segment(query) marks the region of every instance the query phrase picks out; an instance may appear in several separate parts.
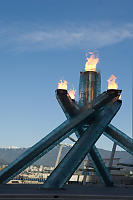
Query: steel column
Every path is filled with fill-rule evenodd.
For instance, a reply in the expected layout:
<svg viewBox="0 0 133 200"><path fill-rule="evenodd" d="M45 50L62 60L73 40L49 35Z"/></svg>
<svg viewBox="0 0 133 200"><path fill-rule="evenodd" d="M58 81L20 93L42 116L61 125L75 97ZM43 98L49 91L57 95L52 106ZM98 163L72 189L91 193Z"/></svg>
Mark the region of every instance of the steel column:
<svg viewBox="0 0 133 200"><path fill-rule="evenodd" d="M91 150L88 156L91 159L97 174L101 181L106 185L113 185L113 182L108 170L105 165L95 145L94 145ZM64 111L65 109L66 116L70 118L71 117L75 115L79 112L79 108L75 107L75 102L73 102L69 96L69 94L65 91L59 91L55 93L57 94L56 95L57 99L63 110ZM77 129L76 130L76 134L78 138L81 137L84 131L82 127L81 127ZM71 137L70 138L71 140Z"/></svg>
<svg viewBox="0 0 133 200"><path fill-rule="evenodd" d="M97 96L100 94L101 86L101 80L100 71L99 73L95 71L86 71L84 72L80 72L80 76L79 89L79 104L80 106L87 105L87 104L92 102L96 97Z"/></svg>
<svg viewBox="0 0 133 200"><path fill-rule="evenodd" d="M128 152L129 153L133 155L133 139L131 138L127 135L115 127L111 124L109 124L104 133L105 137L106 136L113 141L118 145Z"/></svg>
<svg viewBox="0 0 133 200"><path fill-rule="evenodd" d="M51 174L47 179L43 186L43 188L62 188L64 185L70 178L74 172L83 160L92 147L98 139L107 126L118 111L119 110L121 105L121 101L120 100L113 103L110 103L104 107L104 109L100 111L97 115L96 121L88 128L75 144L67 154L57 167Z"/></svg>

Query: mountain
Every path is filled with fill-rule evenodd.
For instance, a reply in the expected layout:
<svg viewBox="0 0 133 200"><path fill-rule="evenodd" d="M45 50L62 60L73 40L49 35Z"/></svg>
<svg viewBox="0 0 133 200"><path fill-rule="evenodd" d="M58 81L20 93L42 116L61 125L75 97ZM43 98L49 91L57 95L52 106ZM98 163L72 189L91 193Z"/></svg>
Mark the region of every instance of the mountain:
<svg viewBox="0 0 133 200"><path fill-rule="evenodd" d="M25 151L28 149L26 148L0 148L0 165L4 164L8 164L10 163L18 157ZM33 164L37 165L54 166L56 161L57 156L59 151L59 145L57 145L57 146L41 158ZM120 161L121 163L125 161L125 159L127 160L131 160L131 155L125 151L116 151L115 156L115 158L120 158ZM103 149L99 149L99 151L103 159L110 158L111 151L108 151ZM63 145L62 151L60 159L61 160L71 148L71 146L69 145Z"/></svg>

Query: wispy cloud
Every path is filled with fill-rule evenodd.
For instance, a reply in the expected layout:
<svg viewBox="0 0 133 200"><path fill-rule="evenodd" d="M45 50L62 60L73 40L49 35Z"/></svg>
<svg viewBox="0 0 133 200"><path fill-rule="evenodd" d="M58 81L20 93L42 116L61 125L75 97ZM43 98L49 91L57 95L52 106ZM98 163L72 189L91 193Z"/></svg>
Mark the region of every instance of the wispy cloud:
<svg viewBox="0 0 133 200"><path fill-rule="evenodd" d="M83 27L71 26L70 28L69 26L64 28L63 27L55 28L47 28L44 26L39 27L39 26L24 28L23 26L23 29L18 26L10 28L6 28L2 29L0 26L0 47L7 46L8 46L9 50L18 51L38 51L59 48L71 48L75 47L82 48L99 48L110 45L118 43L125 40L133 38L133 24L116 25L112 25L108 23L102 24L104 23L97 24L93 23L95 24L89 24Z"/></svg>

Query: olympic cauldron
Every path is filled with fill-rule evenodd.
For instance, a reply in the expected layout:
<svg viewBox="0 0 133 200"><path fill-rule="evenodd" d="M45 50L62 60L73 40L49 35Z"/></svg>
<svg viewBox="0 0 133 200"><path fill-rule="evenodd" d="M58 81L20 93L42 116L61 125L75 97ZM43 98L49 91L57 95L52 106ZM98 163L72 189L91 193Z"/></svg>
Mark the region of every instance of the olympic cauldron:
<svg viewBox="0 0 133 200"><path fill-rule="evenodd" d="M132 139L112 125L110 123L113 118L116 114L122 105L122 101L120 100L121 90L115 89L110 89L102 93L101 92L101 79L100 72L94 71L87 71L83 72L80 72L79 95L79 103L72 99L66 89L56 89L56 97L61 107L65 114L67 119L60 125L52 131L46 136L26 151L14 161L5 168L0 172L0 184L6 183L17 175L29 166L34 162L43 156L61 142L65 139L69 137L73 133L75 133L78 139L70 150L58 165L47 179L42 186L42 188L62 188L69 180L72 175L87 155L89 159L91 159L98 176L103 183L107 186L113 186L113 181L111 176L101 157L95 144L101 135L103 134L114 142L128 152L133 155L133 143Z"/></svg>

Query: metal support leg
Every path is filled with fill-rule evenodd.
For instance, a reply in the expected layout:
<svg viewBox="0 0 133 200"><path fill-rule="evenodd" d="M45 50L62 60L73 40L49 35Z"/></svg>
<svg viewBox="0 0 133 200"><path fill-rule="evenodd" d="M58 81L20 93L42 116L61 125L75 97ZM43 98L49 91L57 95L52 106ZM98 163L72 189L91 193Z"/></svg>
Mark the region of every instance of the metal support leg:
<svg viewBox="0 0 133 200"><path fill-rule="evenodd" d="M105 165L95 145L94 145L91 150L89 154L88 155L88 160L89 158L91 159L96 172L98 176L102 182L103 183L108 186L109 185L113 185L113 182L108 170ZM72 102L72 101L66 91L63 90L62 92L61 89L59 93L59 90L56 95L57 99L67 118L73 117L77 113L79 112L79 108L78 105L74 106L75 104L75 102ZM81 127L77 129L76 130L76 135L79 139L81 137L84 131L82 127ZM69 135L69 139L73 141L73 142L77 142L70 136Z"/></svg>
<svg viewBox="0 0 133 200"><path fill-rule="evenodd" d="M104 162L103 161L99 152L95 145L94 144L89 154L88 155L88 160L92 159L91 160L93 165L96 172L102 183L106 185L106 186L110 186L113 185L113 181L111 176L110 175L108 168L106 167ZM68 137L71 141L75 142L77 141L70 136Z"/></svg>
<svg viewBox="0 0 133 200"><path fill-rule="evenodd" d="M105 137L106 136L113 141L118 145L128 152L129 153L133 155L133 139L128 136L118 129L111 124L109 124L104 133Z"/></svg>
<svg viewBox="0 0 133 200"><path fill-rule="evenodd" d="M100 154L95 146L93 146L90 152L90 154L93 164L95 167L96 172L101 181L107 186L113 186L113 182L112 177L111 177L107 167L105 165L102 159Z"/></svg>
<svg viewBox="0 0 133 200"><path fill-rule="evenodd" d="M113 185L113 181L111 176L110 175L108 168L106 167L104 162L103 161L99 152L95 145L94 144L89 154L88 155L88 159L91 159L93 165L96 172L102 183L103 183L107 186L109 186ZM80 138L82 134L81 135L79 131L78 133L80 134Z"/></svg>
<svg viewBox="0 0 133 200"><path fill-rule="evenodd" d="M109 104L104 107L104 110L101 110L97 117L96 121L88 128L71 149L57 167L51 174L46 181L43 186L43 188L62 188L64 185L70 178L74 172L83 160L87 154L91 149L94 144L98 139L107 126L118 111L119 110L121 105L121 101L117 101L113 103L111 103Z"/></svg>
<svg viewBox="0 0 133 200"><path fill-rule="evenodd" d="M95 112L95 110L94 109L90 109L83 112L77 116L71 119L67 120L51 132L45 137L41 140L26 151L21 155L14 161L5 168L0 172L0 183L7 183L9 180L17 175L22 171L32 164L34 162L40 158L62 141L67 138L70 134L72 134L74 127L75 129L78 125L82 125L88 118L93 116Z"/></svg>

